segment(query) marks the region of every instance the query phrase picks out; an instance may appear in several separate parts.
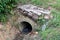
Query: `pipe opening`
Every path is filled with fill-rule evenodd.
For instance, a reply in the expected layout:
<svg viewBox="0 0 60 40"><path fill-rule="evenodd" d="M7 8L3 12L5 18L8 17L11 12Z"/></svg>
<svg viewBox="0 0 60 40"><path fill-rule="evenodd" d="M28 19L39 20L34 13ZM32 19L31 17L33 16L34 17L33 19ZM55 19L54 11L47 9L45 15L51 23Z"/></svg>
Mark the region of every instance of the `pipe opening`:
<svg viewBox="0 0 60 40"><path fill-rule="evenodd" d="M21 23L23 28L22 29L22 33L27 34L31 32L32 31L32 27L30 23L24 21L22 22Z"/></svg>

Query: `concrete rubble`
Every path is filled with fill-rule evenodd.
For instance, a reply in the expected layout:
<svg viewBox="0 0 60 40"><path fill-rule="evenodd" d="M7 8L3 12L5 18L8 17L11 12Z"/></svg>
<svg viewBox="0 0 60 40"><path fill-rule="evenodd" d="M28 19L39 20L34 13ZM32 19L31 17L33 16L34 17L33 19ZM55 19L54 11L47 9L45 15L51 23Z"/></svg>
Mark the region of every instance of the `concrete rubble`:
<svg viewBox="0 0 60 40"><path fill-rule="evenodd" d="M22 12L25 16L26 15L31 18L35 20L38 20L39 16L43 15L41 14L50 15L51 14L50 10L38 7L39 6L35 6L31 4L26 5L28 4L24 5L20 6L22 5L20 5L17 7L21 13Z"/></svg>

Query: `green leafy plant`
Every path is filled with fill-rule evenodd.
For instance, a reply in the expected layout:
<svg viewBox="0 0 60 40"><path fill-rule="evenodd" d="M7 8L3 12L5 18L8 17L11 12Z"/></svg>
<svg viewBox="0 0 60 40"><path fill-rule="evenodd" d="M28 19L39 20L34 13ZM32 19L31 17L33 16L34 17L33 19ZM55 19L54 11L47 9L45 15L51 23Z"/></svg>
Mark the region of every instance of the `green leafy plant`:
<svg viewBox="0 0 60 40"><path fill-rule="evenodd" d="M7 19L7 15L12 13L9 12L15 7L15 3L16 5L18 0L0 0L0 22L5 21Z"/></svg>

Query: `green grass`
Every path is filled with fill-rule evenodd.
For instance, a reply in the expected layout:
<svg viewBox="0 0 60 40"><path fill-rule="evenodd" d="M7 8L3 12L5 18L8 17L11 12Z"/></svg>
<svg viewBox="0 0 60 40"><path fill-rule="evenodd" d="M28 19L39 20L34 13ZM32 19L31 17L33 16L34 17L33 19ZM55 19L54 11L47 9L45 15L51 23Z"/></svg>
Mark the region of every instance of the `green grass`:
<svg viewBox="0 0 60 40"><path fill-rule="evenodd" d="M60 40L60 28L57 28L51 29L50 28L40 33L42 38L42 40Z"/></svg>

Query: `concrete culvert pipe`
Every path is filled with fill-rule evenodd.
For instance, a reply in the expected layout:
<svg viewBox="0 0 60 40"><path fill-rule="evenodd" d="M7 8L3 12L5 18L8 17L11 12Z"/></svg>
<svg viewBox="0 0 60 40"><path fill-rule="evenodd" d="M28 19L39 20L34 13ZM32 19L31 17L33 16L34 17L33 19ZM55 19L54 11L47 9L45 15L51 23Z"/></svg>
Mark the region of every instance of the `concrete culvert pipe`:
<svg viewBox="0 0 60 40"><path fill-rule="evenodd" d="M31 32L32 31L32 27L31 24L25 21L23 21L20 23L22 28L21 27L21 32L25 34L27 34Z"/></svg>

